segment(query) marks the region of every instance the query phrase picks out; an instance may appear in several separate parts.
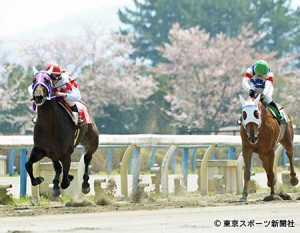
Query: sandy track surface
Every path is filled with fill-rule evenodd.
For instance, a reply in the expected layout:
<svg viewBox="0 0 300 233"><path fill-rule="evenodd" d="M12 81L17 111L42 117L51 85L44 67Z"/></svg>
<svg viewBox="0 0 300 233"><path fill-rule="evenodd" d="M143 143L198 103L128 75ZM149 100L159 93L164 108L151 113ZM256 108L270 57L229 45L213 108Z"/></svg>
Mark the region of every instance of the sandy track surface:
<svg viewBox="0 0 300 233"><path fill-rule="evenodd" d="M300 226L300 201L296 201L297 194L294 194L293 199L288 201L279 200L271 202L263 202L262 199L265 194L250 194L247 204L238 202L240 195L233 195L225 194L208 197L197 196L187 197L172 197L167 199L145 200L138 204L124 201L105 206L83 207L67 207L58 204L49 203L45 206L32 207L27 205L15 207L1 206L0 211L1 215L0 220L0 232L115 232L189 232L239 232L242 230L244 232L299 232Z"/></svg>

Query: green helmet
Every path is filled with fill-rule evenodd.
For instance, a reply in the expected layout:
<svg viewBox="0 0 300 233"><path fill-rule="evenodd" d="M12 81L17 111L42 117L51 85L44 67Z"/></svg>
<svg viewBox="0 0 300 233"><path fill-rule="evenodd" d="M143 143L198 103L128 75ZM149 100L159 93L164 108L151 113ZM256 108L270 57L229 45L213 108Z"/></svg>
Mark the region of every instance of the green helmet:
<svg viewBox="0 0 300 233"><path fill-rule="evenodd" d="M262 60L258 60L255 64L255 68L254 69L255 73L259 76L263 76L267 74L269 69L269 67L266 61Z"/></svg>

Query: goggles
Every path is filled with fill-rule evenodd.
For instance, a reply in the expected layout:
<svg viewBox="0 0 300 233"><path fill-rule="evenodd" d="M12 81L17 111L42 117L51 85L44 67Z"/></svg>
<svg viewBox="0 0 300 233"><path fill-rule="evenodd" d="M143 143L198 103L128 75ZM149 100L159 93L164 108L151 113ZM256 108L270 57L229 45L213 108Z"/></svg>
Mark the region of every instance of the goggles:
<svg viewBox="0 0 300 233"><path fill-rule="evenodd" d="M61 80L61 75L57 76L58 75L50 75L50 78L53 80Z"/></svg>

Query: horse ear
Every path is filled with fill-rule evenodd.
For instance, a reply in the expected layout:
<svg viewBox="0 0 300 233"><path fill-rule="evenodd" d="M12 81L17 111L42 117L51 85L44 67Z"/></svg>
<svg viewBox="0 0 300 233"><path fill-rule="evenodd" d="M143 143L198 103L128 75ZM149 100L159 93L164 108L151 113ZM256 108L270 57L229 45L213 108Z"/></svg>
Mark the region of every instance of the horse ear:
<svg viewBox="0 0 300 233"><path fill-rule="evenodd" d="M246 102L244 98L240 95L239 94L240 101L242 105L242 108L244 106Z"/></svg>
<svg viewBox="0 0 300 233"><path fill-rule="evenodd" d="M34 65L32 68L32 69L35 76L37 72L38 74L38 71Z"/></svg>
<svg viewBox="0 0 300 233"><path fill-rule="evenodd" d="M48 71L46 71L49 75L50 76L53 70L53 66L52 65Z"/></svg>
<svg viewBox="0 0 300 233"><path fill-rule="evenodd" d="M255 105L259 105L258 104L260 100L260 93L256 98L254 102Z"/></svg>

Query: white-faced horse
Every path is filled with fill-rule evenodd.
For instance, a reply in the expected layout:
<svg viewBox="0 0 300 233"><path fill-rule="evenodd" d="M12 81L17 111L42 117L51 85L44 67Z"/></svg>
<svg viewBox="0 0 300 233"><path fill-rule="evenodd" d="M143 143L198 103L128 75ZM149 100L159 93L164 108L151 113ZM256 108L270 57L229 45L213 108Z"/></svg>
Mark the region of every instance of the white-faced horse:
<svg viewBox="0 0 300 233"><path fill-rule="evenodd" d="M275 147L278 142L285 148L290 164L290 177L291 175L290 183L294 186L298 184L298 179L294 170L293 157L293 143L294 133L291 118L286 111L284 112L286 119L282 125L279 125L277 120L273 116L270 110L265 105L260 102L260 95L255 99L250 99L246 100L240 95L240 101L242 105L242 123L240 129L240 133L242 141L242 156L243 154L245 168L244 173L244 187L242 196L240 201L247 201L247 194L248 196L247 186L250 179L250 173L252 154L257 153L266 172L268 181L267 184L271 189L270 196L266 197L265 200L274 200L274 186L276 182L275 176L273 168L275 153L274 151Z"/></svg>

